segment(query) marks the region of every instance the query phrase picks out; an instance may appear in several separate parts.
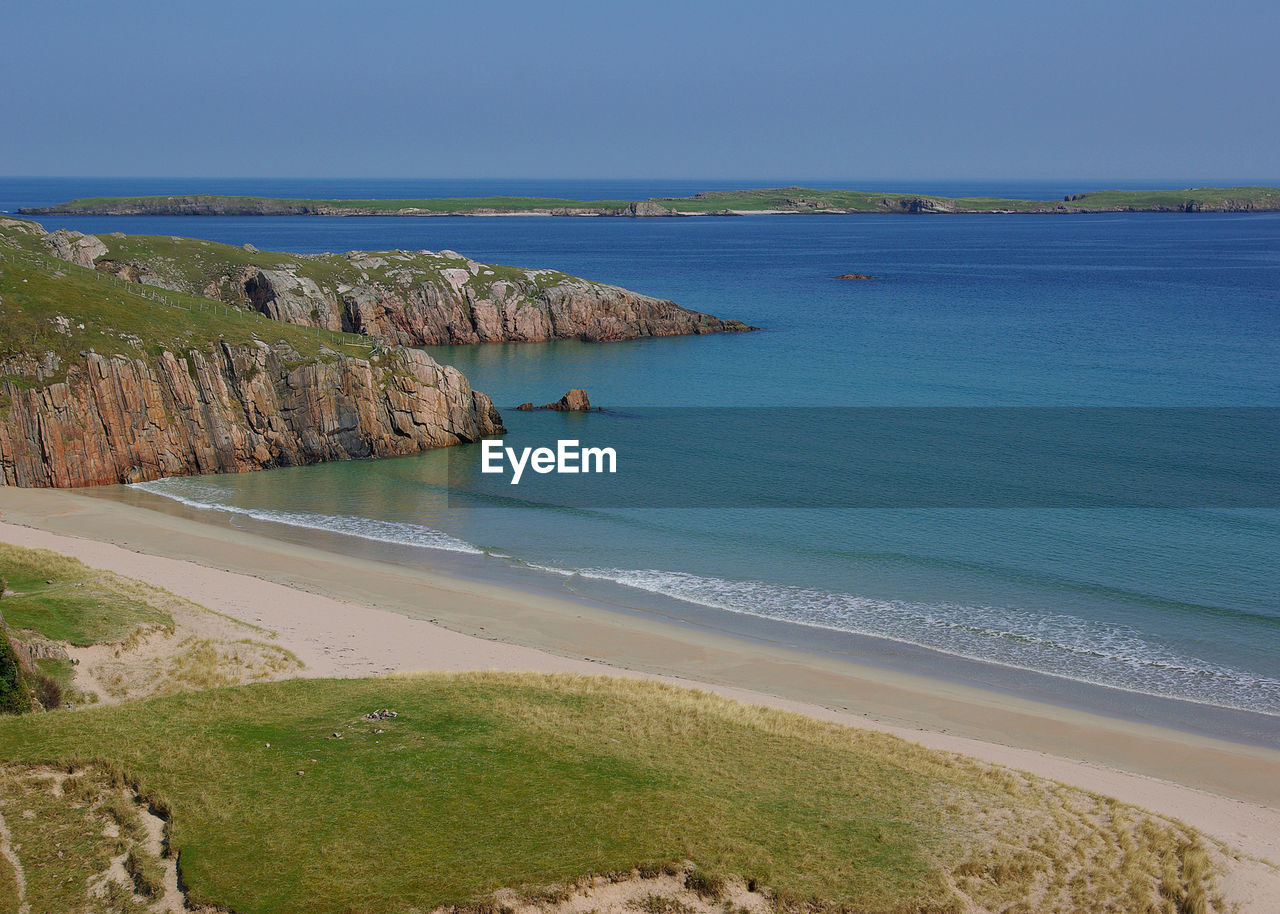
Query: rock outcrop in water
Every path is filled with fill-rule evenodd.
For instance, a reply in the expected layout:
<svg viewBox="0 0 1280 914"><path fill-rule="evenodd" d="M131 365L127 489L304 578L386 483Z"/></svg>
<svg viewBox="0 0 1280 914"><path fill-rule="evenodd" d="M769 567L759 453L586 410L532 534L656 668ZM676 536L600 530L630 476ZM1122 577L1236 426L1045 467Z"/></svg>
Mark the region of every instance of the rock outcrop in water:
<svg viewBox="0 0 1280 914"><path fill-rule="evenodd" d="M570 389L559 401L535 407L532 402L523 403L515 408L520 411L551 410L565 412L581 411L586 412L591 411L592 407L584 389Z"/></svg>
<svg viewBox="0 0 1280 914"><path fill-rule="evenodd" d="M412 346L575 339L593 342L753 330L748 325L686 309L672 302L547 269L524 269L479 263L454 252L353 252L343 255L290 255L179 238L153 239L113 234L100 237L62 230L43 236L52 255L138 283L217 299L236 307L249 308L284 322L372 336L390 344Z"/></svg>
<svg viewBox="0 0 1280 914"><path fill-rule="evenodd" d="M81 364L70 366L64 381L25 390L9 379L3 387L10 403L0 422L0 481L7 485L70 487L142 481L166 476L242 471L354 458L403 455L502 433L501 419L486 395L473 391L461 373L413 350L394 350L368 360L339 356L311 361L299 361L297 353L264 344L246 347L217 344L208 351L164 352L150 361L88 353Z"/></svg>

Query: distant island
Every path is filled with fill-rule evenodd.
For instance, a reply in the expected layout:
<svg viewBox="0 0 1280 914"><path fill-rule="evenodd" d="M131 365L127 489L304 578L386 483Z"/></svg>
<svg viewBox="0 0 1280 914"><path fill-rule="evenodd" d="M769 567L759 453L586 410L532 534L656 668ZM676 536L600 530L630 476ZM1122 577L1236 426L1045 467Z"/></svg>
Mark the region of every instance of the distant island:
<svg viewBox="0 0 1280 914"><path fill-rule="evenodd" d="M361 216L584 216L639 217L720 216L764 214L948 214L1151 212L1247 212L1280 211L1280 188L1260 186L1144 191L1105 190L1065 195L1062 200L1042 201L983 197L952 198L912 193L889 193L795 187L699 193L689 197L664 197L638 201L602 200L596 201L527 197L352 200L285 199L218 195L193 195L84 198L46 207L24 207L18 211L25 215L102 215L249 216L254 215Z"/></svg>

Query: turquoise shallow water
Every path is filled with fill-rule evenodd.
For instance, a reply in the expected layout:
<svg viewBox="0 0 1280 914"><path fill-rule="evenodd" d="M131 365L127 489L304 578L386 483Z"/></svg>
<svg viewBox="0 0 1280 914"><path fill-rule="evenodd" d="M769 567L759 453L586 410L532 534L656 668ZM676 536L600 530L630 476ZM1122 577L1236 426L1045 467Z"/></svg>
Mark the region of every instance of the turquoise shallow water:
<svg viewBox="0 0 1280 914"><path fill-rule="evenodd" d="M481 260L560 268L759 325L760 333L602 345L570 343L435 349L433 356L456 365L501 406L552 400L575 385L612 410L665 406L1280 406L1280 216L1138 215L1069 217L764 217L682 220L458 219L45 219L48 226L179 234L300 251L388 248L453 248ZM502 566L546 568L567 589L589 592L596 581L675 598L693 614L701 607L801 623L817 630L858 632L1047 675L1206 704L1280 715L1280 511L1273 509L929 509L589 508L473 507L446 498L447 456L427 456L148 484L145 489L185 502L427 550L488 553ZM503 411L514 438L607 435L611 416L566 417ZM784 426L753 456L771 476L805 470L794 455L814 446ZM591 197L669 192L595 184L520 191ZM2 189L0 202L77 195L31 183ZM845 271L875 274L873 282L836 281ZM1017 189L983 186L954 192L1010 194ZM722 471L712 447L703 473ZM655 433L649 448L681 447ZM395 191L357 186L348 196Z"/></svg>

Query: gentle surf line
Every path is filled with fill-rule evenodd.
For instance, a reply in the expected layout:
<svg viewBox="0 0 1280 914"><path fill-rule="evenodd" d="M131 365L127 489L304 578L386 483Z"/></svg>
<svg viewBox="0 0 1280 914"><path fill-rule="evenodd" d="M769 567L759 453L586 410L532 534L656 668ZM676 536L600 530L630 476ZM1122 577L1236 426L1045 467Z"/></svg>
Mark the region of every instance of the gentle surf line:
<svg viewBox="0 0 1280 914"><path fill-rule="evenodd" d="M222 502L210 491L183 479L184 495L169 491L164 479L131 486L199 510L224 511L268 522L353 536L369 541L499 558L509 563L560 576L599 580L704 607L820 629L886 639L951 656L1122 691L1280 717L1280 681L1175 654L1118 626L1107 627L1061 613L1034 613L997 607L884 600L758 581L737 581L658 569L566 568L524 561L506 553L484 548L423 525L359 517L246 508Z"/></svg>

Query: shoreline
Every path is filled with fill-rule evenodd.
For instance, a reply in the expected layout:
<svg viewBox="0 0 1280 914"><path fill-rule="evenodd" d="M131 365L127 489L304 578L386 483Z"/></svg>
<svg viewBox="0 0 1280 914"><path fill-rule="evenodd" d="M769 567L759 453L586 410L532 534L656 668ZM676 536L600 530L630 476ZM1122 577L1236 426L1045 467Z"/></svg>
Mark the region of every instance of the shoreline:
<svg viewBox="0 0 1280 914"><path fill-rule="evenodd" d="M147 581L238 619L270 629L307 665L302 675L347 677L428 670L522 670L661 678L755 704L784 708L833 722L891 733L922 745L1002 764L1094 791L1188 823L1253 857L1280 862L1280 752L1082 712L956 683L825 658L776 644L750 642L705 629L596 609L590 605L387 562L340 554L70 491L2 488L0 492L0 540L72 554L88 564ZM1233 895L1262 911L1280 902L1280 870L1245 860L1227 876Z"/></svg>
<svg viewBox="0 0 1280 914"><path fill-rule="evenodd" d="M982 659L884 636L720 608L604 578L532 566L504 555L411 544L313 526L270 519L232 509L205 506L138 487L114 486L79 490L84 495L222 528L236 529L270 539L372 561L414 567L449 578L580 604L605 615L639 619L729 638L747 649L769 644L791 649L806 657L893 674L914 675L928 681L970 687L1065 710L1092 714L1114 721L1161 726L1183 734L1207 737L1264 749L1280 750L1280 715L1133 690Z"/></svg>

